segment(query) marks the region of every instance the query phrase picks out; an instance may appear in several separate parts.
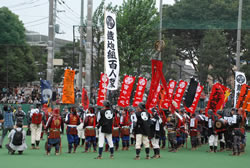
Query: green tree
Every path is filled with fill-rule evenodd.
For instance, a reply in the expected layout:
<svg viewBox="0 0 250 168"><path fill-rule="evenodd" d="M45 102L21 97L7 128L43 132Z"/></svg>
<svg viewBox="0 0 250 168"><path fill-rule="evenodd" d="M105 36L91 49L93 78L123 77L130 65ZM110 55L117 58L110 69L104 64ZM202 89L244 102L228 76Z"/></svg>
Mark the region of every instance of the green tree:
<svg viewBox="0 0 250 168"><path fill-rule="evenodd" d="M168 5L164 6L163 11L163 28L167 31L164 31L165 36L173 40L177 48L177 56L181 59L190 61L198 74L203 76L199 76L200 79L206 77L208 72L198 72L202 69L200 67L204 66L204 61L201 66L199 64L202 59L199 50L202 41L207 31L211 29L223 31L226 37L227 51L227 57L229 57L232 65L236 64L235 63L236 39L237 32L236 31L237 27L238 11L238 1L232 0L176 0L176 2L173 6ZM250 21L248 18L250 17L250 1L244 1L243 12L242 34L244 35L245 29L249 29ZM201 79L204 81L207 79ZM207 65L204 67L209 67Z"/></svg>
<svg viewBox="0 0 250 168"><path fill-rule="evenodd" d="M6 85L9 83L20 83L29 82L35 80L37 76L37 71L32 54L30 48L26 43L25 36L25 30L23 24L19 19L17 15L13 14L9 9L3 6L0 10L0 58L1 56L0 63L0 77L2 82L3 80Z"/></svg>
<svg viewBox="0 0 250 168"><path fill-rule="evenodd" d="M78 68L78 61L79 47L79 42L75 42L77 43L74 45L78 47L75 47L75 52L73 57L73 50L74 48L72 43L69 43L65 45L62 47L60 47L59 51L55 53L55 58L58 59L63 59L63 65L61 66L55 66L54 77L54 81L55 83L59 83L63 81L64 71L65 68L72 68L74 63L74 69L77 70ZM85 59L83 59L83 64L84 66ZM83 54L83 58L85 58L85 54ZM79 71L76 71L76 75L78 72Z"/></svg>
<svg viewBox="0 0 250 168"><path fill-rule="evenodd" d="M243 56L242 55L241 60L243 63L243 65L241 67L241 72L242 70L245 74L249 84L250 80L250 32L248 32L244 37L244 41L245 47L244 45L245 51L244 49Z"/></svg>
<svg viewBox="0 0 250 168"><path fill-rule="evenodd" d="M155 7L155 0L128 0L123 2L119 9L117 13L117 20L118 42L119 52L121 68L121 74L127 73L128 74L134 74L134 71L138 75L146 71L151 72L150 66L151 62L150 61L155 54L154 44L158 37L158 32L159 16Z"/></svg>
<svg viewBox="0 0 250 168"><path fill-rule="evenodd" d="M222 31L216 30L210 30L205 32L205 35L201 42L201 46L199 48L199 53L200 57L198 66L200 81L201 81L203 85L205 85L207 81L208 75L211 75L214 81L218 81L223 84L226 85L228 84L228 80L231 75L231 72L232 66L230 63L230 59L228 55L226 54L228 53L227 42L225 35Z"/></svg>

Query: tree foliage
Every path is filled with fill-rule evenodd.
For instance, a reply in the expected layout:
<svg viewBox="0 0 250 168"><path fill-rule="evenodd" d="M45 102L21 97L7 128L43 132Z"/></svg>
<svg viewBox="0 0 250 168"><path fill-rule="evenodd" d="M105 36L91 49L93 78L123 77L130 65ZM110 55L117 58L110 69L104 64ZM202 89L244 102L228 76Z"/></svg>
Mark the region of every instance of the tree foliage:
<svg viewBox="0 0 250 168"><path fill-rule="evenodd" d="M245 51L244 49L243 55L241 59L243 64L241 68L241 72L242 70L245 74L249 84L250 82L250 31L248 31L248 32L244 37L244 41L245 47L244 45Z"/></svg>
<svg viewBox="0 0 250 168"><path fill-rule="evenodd" d="M137 75L147 71L151 73L151 69L146 69L144 68L151 64L150 60L154 57L155 53L154 48L154 42L158 39L158 35L159 29L158 30L159 20L159 16L155 7L155 0L128 0L123 2L122 6L118 9L117 18L118 43L119 50L121 69L121 73L134 74L135 71Z"/></svg>
<svg viewBox="0 0 250 168"><path fill-rule="evenodd" d="M207 81L208 75L212 76L214 81L217 81L226 85L228 84L228 80L232 73L231 72L232 66L230 63L230 59L228 55L227 54L227 43L225 35L222 31L216 30L209 30L205 32L205 35L201 42L201 44L199 48L200 56L198 67L200 80L201 81L203 85L205 85Z"/></svg>
<svg viewBox="0 0 250 168"><path fill-rule="evenodd" d="M201 81L205 83L207 75L212 75L213 73L214 80L218 80L227 83L222 74L216 77L214 74L219 72L221 70L227 73L229 67L232 68L235 63L236 42L238 13L238 1L232 0L176 0L176 2L173 6L167 5L163 7L163 27L165 36L172 39L177 48L177 55L180 60L189 60L195 69ZM212 62L207 62L210 58L210 52L201 45L207 41L217 42L217 44L222 46L213 46L216 48L220 47L224 50L220 53L214 52L221 55L217 55L216 59L212 59L214 66L211 66ZM243 37L246 33L246 29L249 29L250 21L248 18L250 17L250 1L244 1L243 10L243 20L242 25L243 31L242 30ZM218 42L218 37L211 35L210 37L208 30L219 30L220 40L221 43ZM220 70L213 69L220 66ZM225 46L226 44L226 53L224 53ZM244 45L241 50L244 51ZM209 47L213 47L211 43ZM230 63L230 66L225 65ZM200 51L201 48L204 51ZM215 62L219 60L221 62ZM212 67L212 69L208 69Z"/></svg>
<svg viewBox="0 0 250 168"><path fill-rule="evenodd" d="M25 36L25 30L23 24L19 19L17 15L13 14L9 9L3 6L0 10L0 68L0 75L1 81L7 85L7 83L22 83L32 81L36 79L37 75L37 71L32 54L30 48L26 43Z"/></svg>

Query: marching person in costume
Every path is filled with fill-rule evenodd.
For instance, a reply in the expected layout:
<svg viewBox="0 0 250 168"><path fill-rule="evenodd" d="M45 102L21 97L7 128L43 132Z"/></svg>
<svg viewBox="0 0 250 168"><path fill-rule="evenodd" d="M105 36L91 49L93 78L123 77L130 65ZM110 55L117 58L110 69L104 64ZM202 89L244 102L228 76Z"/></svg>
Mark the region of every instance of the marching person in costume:
<svg viewBox="0 0 250 168"><path fill-rule="evenodd" d="M160 116L162 119L161 127L163 128L161 134L160 138L160 142L159 143L162 149L165 149L166 145L166 128L167 118L164 110L160 110Z"/></svg>
<svg viewBox="0 0 250 168"><path fill-rule="evenodd" d="M153 117L151 119L152 123L151 128L151 134L150 136L154 152L154 156L150 157L156 159L160 158L160 151L159 140L161 136L161 135L163 132L163 127L160 125L162 124L162 120L160 116L159 116L157 111L154 109L152 109L153 115Z"/></svg>
<svg viewBox="0 0 250 168"><path fill-rule="evenodd" d="M240 155L240 151L241 139L243 135L240 128L240 125L242 121L242 116L238 114L238 113L235 109L231 111L232 117L232 121L233 133L232 131L233 139L233 151L232 155L234 156L236 155Z"/></svg>
<svg viewBox="0 0 250 168"><path fill-rule="evenodd" d="M224 118L223 112L221 111L217 111L217 118L218 118L215 122L215 130L218 135L218 140L220 143L220 152L223 152L225 148L225 136L224 136L226 129L226 120Z"/></svg>
<svg viewBox="0 0 250 168"><path fill-rule="evenodd" d="M174 116L174 115L170 113L168 116L167 121L167 126L168 136L168 140L171 146L169 152L176 152L177 150L177 144L176 129L176 116Z"/></svg>
<svg viewBox="0 0 250 168"><path fill-rule="evenodd" d="M68 107L65 106L63 109L63 110L61 114L62 121L61 124L61 133L64 134L64 126L66 117L69 113L69 111Z"/></svg>
<svg viewBox="0 0 250 168"><path fill-rule="evenodd" d="M198 124L198 119L196 117L195 113L191 115L190 124L190 135L192 150L195 150L197 148L198 144L198 128L197 130Z"/></svg>
<svg viewBox="0 0 250 168"><path fill-rule="evenodd" d="M197 117L198 121L198 131L200 132L201 138L201 144L198 145L205 144L208 142L208 130L207 126L208 118L209 117L205 116L205 111L201 110L200 109L199 114Z"/></svg>
<svg viewBox="0 0 250 168"><path fill-rule="evenodd" d="M135 108L131 107L129 108L130 116L131 124L130 131L130 135L131 145L134 145L135 137L134 132L134 128L136 124L137 120L135 112Z"/></svg>
<svg viewBox="0 0 250 168"><path fill-rule="evenodd" d="M112 127L114 115L113 111L111 110L111 106L110 102L106 100L106 101L103 102L104 107L98 114L97 120L98 124L99 132L99 143L98 141L99 147L99 155L94 159L102 159L102 155L104 142L105 136L106 138L110 148L110 158L113 159L114 157L114 147L112 139Z"/></svg>
<svg viewBox="0 0 250 168"><path fill-rule="evenodd" d="M113 120L113 124L112 137L113 143L115 147L115 151L117 151L119 149L120 135L120 115L119 110L116 109L115 111L115 115ZM107 151L107 148L106 149L105 151ZM107 143L106 146L107 147Z"/></svg>
<svg viewBox="0 0 250 168"><path fill-rule="evenodd" d="M41 110L43 114L42 127L41 138L39 138L43 140L43 136L45 131L44 132L46 125L46 124L49 118L52 114L52 108L49 107L48 104L43 104L42 109Z"/></svg>
<svg viewBox="0 0 250 168"><path fill-rule="evenodd" d="M73 148L73 152L75 153L78 145L79 143L79 139L78 134L77 127L80 123L80 119L79 115L77 115L76 109L75 107L71 107L71 113L66 116L65 123L67 124L67 128L66 133L67 131L68 147L68 153L70 153L72 152L72 148Z"/></svg>
<svg viewBox="0 0 250 168"><path fill-rule="evenodd" d="M242 134L241 135L241 139L240 150L241 154L244 153L245 153L246 141L246 130L245 130L247 125L248 125L247 121L248 123L247 118L246 111L241 108L238 110L238 114L241 116L242 120L240 124L240 130Z"/></svg>
<svg viewBox="0 0 250 168"><path fill-rule="evenodd" d="M83 107L80 108L78 108L79 112L78 110L78 114L80 118L80 125L77 126L78 135L79 139L79 146L80 144L81 142L81 147L83 147L85 142L85 135L84 122L86 115L87 110L86 113L83 108Z"/></svg>
<svg viewBox="0 0 250 168"><path fill-rule="evenodd" d="M124 109L124 111L122 111L122 115L120 121L121 126L121 130L122 146L122 150L127 150L129 149L130 129L131 122L130 121L130 117L128 109Z"/></svg>
<svg viewBox="0 0 250 168"><path fill-rule="evenodd" d="M48 120L46 124L46 133L49 130L47 146L47 155L50 155L50 153L52 146L55 146L55 154L58 155L59 155L60 146L61 142L60 133L60 129L62 120L60 115L60 111L59 109L55 109L54 108L53 113Z"/></svg>
<svg viewBox="0 0 250 168"><path fill-rule="evenodd" d="M210 151L208 152L212 152L216 153L217 151L218 141L218 137L217 132L216 132L214 127L215 125L215 121L217 118L213 113L213 112L210 108L208 111L208 127L209 143Z"/></svg>
<svg viewBox="0 0 250 168"><path fill-rule="evenodd" d="M41 136L42 128L42 123L44 115L43 115L42 111L39 110L39 105L36 105L36 108L32 109L30 113L31 123L30 127L31 131L31 141L32 149L40 149L39 146Z"/></svg>
<svg viewBox="0 0 250 168"><path fill-rule="evenodd" d="M177 112L179 111L175 112L175 113L177 117L177 121L176 119L177 123L176 135L177 137L177 144L178 148L183 147L185 143L185 118L183 116L183 112L181 111Z"/></svg>
<svg viewBox="0 0 250 168"><path fill-rule="evenodd" d="M135 126L136 144L136 155L135 160L139 160L140 159L141 145L142 144L144 145L146 154L146 159L150 159L149 155L150 149L149 141L148 137L150 132L150 114L146 111L145 106L145 104L141 102L137 107L136 112L137 110L136 115L137 121Z"/></svg>
<svg viewBox="0 0 250 168"><path fill-rule="evenodd" d="M90 150L91 144L93 144L94 152L96 152L96 145L97 147L96 140L96 129L95 131L96 124L96 120L95 111L94 107L90 106L88 110L88 114L87 112L84 123L85 133L86 142L85 147L85 152L88 152L89 148Z"/></svg>

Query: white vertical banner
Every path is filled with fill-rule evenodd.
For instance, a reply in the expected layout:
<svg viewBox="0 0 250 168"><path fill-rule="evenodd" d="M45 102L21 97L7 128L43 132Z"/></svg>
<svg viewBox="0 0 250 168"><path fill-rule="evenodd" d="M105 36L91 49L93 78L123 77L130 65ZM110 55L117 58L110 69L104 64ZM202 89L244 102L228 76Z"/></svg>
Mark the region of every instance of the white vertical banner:
<svg viewBox="0 0 250 168"><path fill-rule="evenodd" d="M244 84L246 84L246 78L244 73L242 72L236 71L235 74L235 88L234 103L234 107L236 107L237 102L239 94L241 90L241 86Z"/></svg>
<svg viewBox="0 0 250 168"><path fill-rule="evenodd" d="M105 69L105 73L109 79L109 83L107 89L110 90L117 90L118 86L119 75L119 71L120 67L119 62L118 47L117 40L116 21L116 15L108 11L105 11L104 24L104 53Z"/></svg>

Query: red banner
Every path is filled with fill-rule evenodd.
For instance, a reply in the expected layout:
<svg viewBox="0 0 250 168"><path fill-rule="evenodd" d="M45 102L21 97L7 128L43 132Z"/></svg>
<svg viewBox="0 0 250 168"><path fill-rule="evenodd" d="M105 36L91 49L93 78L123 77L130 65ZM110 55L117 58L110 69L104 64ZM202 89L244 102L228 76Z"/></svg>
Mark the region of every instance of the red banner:
<svg viewBox="0 0 250 168"><path fill-rule="evenodd" d="M244 84L241 86L241 90L237 101L236 108L243 108L245 110L249 110L250 98L250 86L246 85L248 84Z"/></svg>
<svg viewBox="0 0 250 168"><path fill-rule="evenodd" d="M118 100L118 106L125 107L129 106L130 102L130 98L133 87L133 85L135 81L135 77L130 76L126 75L124 78L120 93L120 96Z"/></svg>
<svg viewBox="0 0 250 168"><path fill-rule="evenodd" d="M184 94L185 92L186 87L188 83L185 81L181 80L178 85L177 89L175 93L174 99L173 99L176 103L176 107L174 108L179 109L180 109L180 105Z"/></svg>
<svg viewBox="0 0 250 168"><path fill-rule="evenodd" d="M243 103L243 101L246 95L247 95L248 89L248 85L247 84L243 84L241 87L240 94L239 94L236 106L236 108L238 108L242 107Z"/></svg>
<svg viewBox="0 0 250 168"><path fill-rule="evenodd" d="M143 97L144 93L147 83L147 79L142 77L140 77L137 84L137 87L133 102L133 107L137 107L139 103L143 101Z"/></svg>
<svg viewBox="0 0 250 168"><path fill-rule="evenodd" d="M87 92L83 87L82 90L82 105L84 110L87 110L89 107L89 99L87 93Z"/></svg>
<svg viewBox="0 0 250 168"><path fill-rule="evenodd" d="M103 101L105 100L107 92L108 80L108 78L106 74L102 73L100 79L98 94L97 105L99 106L103 106Z"/></svg>
<svg viewBox="0 0 250 168"><path fill-rule="evenodd" d="M164 100L162 104L162 108L167 109L169 109L170 105L170 104L172 101L173 96L175 87L176 87L177 82L173 80L170 80L166 91L166 96L165 94Z"/></svg>
<svg viewBox="0 0 250 168"><path fill-rule="evenodd" d="M228 100L229 95L230 97L231 91L230 89L226 87L224 90L224 94L225 98L224 96L224 101L220 109L221 111L223 109L227 102Z"/></svg>
<svg viewBox="0 0 250 168"><path fill-rule="evenodd" d="M210 109L212 110L215 115L217 112L223 104L225 98L224 91L224 90L226 87L219 83L217 83L213 85L209 100L207 106L205 110L205 111L207 115L207 111Z"/></svg>
<svg viewBox="0 0 250 168"><path fill-rule="evenodd" d="M242 109L247 111L250 112L250 89L249 89L247 94L244 100L243 104Z"/></svg>
<svg viewBox="0 0 250 168"><path fill-rule="evenodd" d="M161 90L163 86L159 84L157 88L153 98L149 105L149 107L148 112L152 113L151 109L155 107L158 103L159 99L159 95Z"/></svg>
<svg viewBox="0 0 250 168"><path fill-rule="evenodd" d="M163 85L164 88L167 89L167 83L162 72L162 68L163 64L162 61L156 60L152 60L152 77L151 82L150 89L146 104L146 108L149 109L149 107L153 98L154 98L155 94L155 93L160 82L161 81Z"/></svg>
<svg viewBox="0 0 250 168"><path fill-rule="evenodd" d="M192 114L195 113L196 108L198 104L199 100L201 96L201 94L203 90L203 86L202 86L199 84L198 84L196 92L195 97L191 106L188 108L185 106L186 111Z"/></svg>

